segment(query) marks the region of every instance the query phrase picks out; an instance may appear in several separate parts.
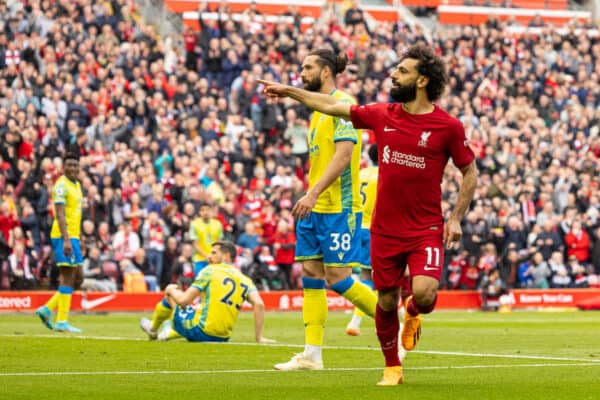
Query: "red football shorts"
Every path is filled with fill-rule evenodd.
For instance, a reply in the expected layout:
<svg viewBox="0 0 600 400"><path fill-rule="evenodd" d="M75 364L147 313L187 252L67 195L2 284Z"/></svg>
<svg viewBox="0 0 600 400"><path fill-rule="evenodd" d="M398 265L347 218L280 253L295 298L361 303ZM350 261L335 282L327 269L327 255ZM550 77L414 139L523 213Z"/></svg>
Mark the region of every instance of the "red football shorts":
<svg viewBox="0 0 600 400"><path fill-rule="evenodd" d="M378 289L400 287L405 268L409 266L410 277L422 275L431 277L439 281L441 277L444 257L442 234L442 232L433 234L422 235L411 238L402 238L379 235L375 233L371 233L371 260L374 288Z"/></svg>

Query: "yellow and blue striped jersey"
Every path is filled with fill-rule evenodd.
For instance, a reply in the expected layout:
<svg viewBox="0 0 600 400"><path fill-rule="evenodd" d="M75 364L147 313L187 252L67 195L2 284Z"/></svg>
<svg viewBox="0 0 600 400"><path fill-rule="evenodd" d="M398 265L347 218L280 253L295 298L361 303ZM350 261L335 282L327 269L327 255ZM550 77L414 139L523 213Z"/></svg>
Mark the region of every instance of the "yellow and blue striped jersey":
<svg viewBox="0 0 600 400"><path fill-rule="evenodd" d="M378 167L374 166L361 169L359 174L360 182L360 192L362 203L362 209L363 213L362 220L362 229L370 229L373 212L375 204L377 189Z"/></svg>
<svg viewBox="0 0 600 400"><path fill-rule="evenodd" d="M52 190L52 200L53 204L63 204L65 207L65 217L68 235L70 239L80 239L80 234L82 215L82 205L83 195L79 181L73 182L63 174L55 183ZM51 238L62 238L56 214L56 209L55 207L53 223L51 230Z"/></svg>
<svg viewBox="0 0 600 400"><path fill-rule="evenodd" d="M243 303L248 297L250 293L257 290L251 279L231 265L225 264L210 264L199 273L192 286L202 292L202 299L199 307L196 311L193 320L193 324L199 326L202 331L209 335L224 338L229 338Z"/></svg>
<svg viewBox="0 0 600 400"><path fill-rule="evenodd" d="M192 221L189 230L189 239L196 242L198 247L206 254L209 254L213 243L223 238L223 230L221 222L219 220L212 218L208 222L204 222L202 218L197 218ZM201 256L199 253L195 253L193 256L193 262L206 261L206 257Z"/></svg>
<svg viewBox="0 0 600 400"><path fill-rule="evenodd" d="M351 161L338 178L324 191L320 195L313 209L314 212L323 213L339 213L343 211L359 212L361 208L361 204L359 192L359 175L360 156L362 144L362 132L353 128L352 122L336 117L329 116L315 111L312 116L308 134L308 140L310 159L309 184L311 188L321 178L334 155L336 142L348 140L355 143ZM349 104L356 104L355 100L349 95L338 90L334 90L331 95L339 100Z"/></svg>

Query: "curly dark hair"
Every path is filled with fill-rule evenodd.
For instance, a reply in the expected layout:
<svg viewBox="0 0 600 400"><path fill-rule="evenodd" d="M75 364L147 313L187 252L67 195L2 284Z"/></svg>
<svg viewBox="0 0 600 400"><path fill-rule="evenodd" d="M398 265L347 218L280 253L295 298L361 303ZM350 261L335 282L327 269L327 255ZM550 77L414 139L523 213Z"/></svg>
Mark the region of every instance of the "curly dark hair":
<svg viewBox="0 0 600 400"><path fill-rule="evenodd" d="M401 61L407 58L418 60L417 70L420 74L429 78L429 81L426 88L428 99L433 102L439 99L443 93L446 85L448 82L448 74L444 62L440 57L436 55L432 48L422 45L416 45L409 48L403 55L400 60Z"/></svg>

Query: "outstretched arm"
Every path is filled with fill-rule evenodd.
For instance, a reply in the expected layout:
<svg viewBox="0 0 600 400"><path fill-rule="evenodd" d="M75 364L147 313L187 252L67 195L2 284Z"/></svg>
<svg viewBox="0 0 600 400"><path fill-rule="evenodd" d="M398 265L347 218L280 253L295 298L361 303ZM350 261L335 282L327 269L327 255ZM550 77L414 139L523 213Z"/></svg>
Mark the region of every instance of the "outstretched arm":
<svg viewBox="0 0 600 400"><path fill-rule="evenodd" d="M274 343L275 341L271 339L268 339L262 336L263 327L264 319L264 304L262 299L256 290L248 294L248 300L253 306L254 311L255 331L255 338L258 343Z"/></svg>
<svg viewBox="0 0 600 400"><path fill-rule="evenodd" d="M329 95L305 90L286 85L279 84L275 82L261 80L257 80L257 82L265 85L264 92L268 97L289 97L302 103L313 110L329 115L342 118L347 120L351 120L350 111L351 104L340 102L334 97Z"/></svg>
<svg viewBox="0 0 600 400"><path fill-rule="evenodd" d="M475 160L466 166L460 169L463 176L463 180L458 194L458 198L454 209L445 226L443 238L447 248L449 249L453 242L457 241L461 238L462 234L461 222L465 214L474 195L478 177L478 173Z"/></svg>

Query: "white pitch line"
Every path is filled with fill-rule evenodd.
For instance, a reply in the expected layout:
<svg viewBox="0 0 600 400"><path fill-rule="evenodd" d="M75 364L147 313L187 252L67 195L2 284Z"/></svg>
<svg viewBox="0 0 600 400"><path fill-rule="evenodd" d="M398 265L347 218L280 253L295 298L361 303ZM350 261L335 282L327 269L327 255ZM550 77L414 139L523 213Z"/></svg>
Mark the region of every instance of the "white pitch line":
<svg viewBox="0 0 600 400"><path fill-rule="evenodd" d="M414 350L410 353L469 357L490 358L523 359L557 361L563 361L589 363L600 363L600 359L589 359L549 356L531 355L496 354L497 353L477 353L446 351L422 350ZM7 334L0 334L0 337L25 337L69 339L92 340L125 341L149 341L144 338L118 337L112 336L93 336L61 334L37 334L29 335ZM209 342L201 344L221 346L223 345L236 346L248 346L269 347L292 348L304 348L304 345L298 344L289 344L281 343L263 344L252 342L234 342L218 343ZM380 351L379 347L340 346L323 346L323 349L336 350L367 351Z"/></svg>
<svg viewBox="0 0 600 400"><path fill-rule="evenodd" d="M519 359L545 360L554 361L569 361L591 363L600 363L600 359L587 359L575 358L557 357L549 356L527 355L493 354L495 353L471 353L461 352L441 351L437 351L417 350L413 353L427 354L442 355L451 355L469 357L483 357L496 358Z"/></svg>
<svg viewBox="0 0 600 400"><path fill-rule="evenodd" d="M519 359L548 360L551 361L567 361L591 363L600 363L600 359L589 359L573 358L546 356L528 355L495 354L493 353L472 353L464 352L442 351L414 350L409 353L421 354L448 355L471 357L496 358ZM323 349L338 350L349 350L372 351L380 351L379 347L366 347L344 346L323 346ZM254 343L250 342L227 342L226 345L257 346L265 346L265 344ZM282 344L277 343L273 344L266 344L266 346L273 347L284 347L303 348L305 345Z"/></svg>
<svg viewBox="0 0 600 400"><path fill-rule="evenodd" d="M58 332L54 334L0 334L0 337L26 337L41 338L62 339L66 338L70 340L74 339L91 340L123 341L148 341L148 338L123 337L111 336L105 336L79 335L67 333Z"/></svg>
<svg viewBox="0 0 600 400"><path fill-rule="evenodd" d="M0 377L36 377L59 376L83 376L106 375L170 375L175 374L179 375L183 374L192 375L215 374L246 373L273 373L306 372L304 371L279 371L272 369L245 369L243 370L200 370L192 371L188 370L178 371L170 371L166 370L158 371L82 371L60 372L18 372L0 373ZM588 363L568 364L564 363L554 364L518 364L496 365L436 366L412 367L405 367L404 370L416 371L423 370L475 369L527 368L566 367L595 367L600 365L592 363ZM311 371L311 373L328 372L367 371L381 370L381 367L364 367L362 368L327 368L320 371Z"/></svg>

